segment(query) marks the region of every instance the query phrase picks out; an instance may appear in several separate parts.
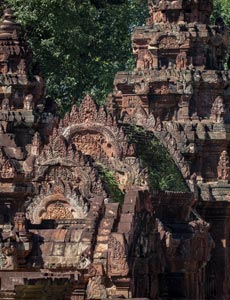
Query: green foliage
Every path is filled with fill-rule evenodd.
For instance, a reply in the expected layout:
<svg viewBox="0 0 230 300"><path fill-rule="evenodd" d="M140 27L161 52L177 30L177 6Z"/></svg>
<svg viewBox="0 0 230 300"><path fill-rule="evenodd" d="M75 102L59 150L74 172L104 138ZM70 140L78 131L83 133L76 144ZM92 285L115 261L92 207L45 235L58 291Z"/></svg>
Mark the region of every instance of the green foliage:
<svg viewBox="0 0 230 300"><path fill-rule="evenodd" d="M230 0L214 0L213 3L214 6L212 18L213 22L214 22L216 18L221 17L224 21L227 26L230 26Z"/></svg>
<svg viewBox="0 0 230 300"><path fill-rule="evenodd" d="M145 144L141 143L137 143L137 148L138 156L142 159L143 165L147 167L149 171L150 184L153 189L160 190L181 191L185 192L189 190L188 189L182 176L180 172L176 166L174 162L167 151L164 147L157 139L153 139Z"/></svg>
<svg viewBox="0 0 230 300"><path fill-rule="evenodd" d="M6 2L14 10L18 20L23 26L27 35L27 39L34 53L36 62L38 61L43 75L47 83L47 93L59 103L61 108L65 110L74 102L86 93L90 93L96 97L99 102L104 101L108 92L111 92L115 73L133 65L133 59L131 55L131 42L130 35L133 25L138 25L143 23L147 6L146 4L147 0L83 0L79 1L71 0L6 0L2 2Z"/></svg>
<svg viewBox="0 0 230 300"><path fill-rule="evenodd" d="M129 70L133 69L135 62L131 47L131 32L134 26L143 25L148 14L148 9L147 0L34 0L1 0L2 6L10 6L15 11L18 21L22 23L26 33L28 41L34 53L34 64L38 62L42 73L47 83L47 94L56 100L61 110L65 111L75 102L87 93L92 94L98 102L104 102L108 93L112 91L114 76L118 71ZM214 0L214 7L213 20L221 14L226 24L230 25L230 0Z"/></svg>
<svg viewBox="0 0 230 300"><path fill-rule="evenodd" d="M102 166L100 166L99 171L99 173L105 186L106 191L109 197L110 198L115 202L123 203L124 199L124 192L120 190L119 186L115 178L115 176L114 172L110 171L106 168Z"/></svg>
<svg viewBox="0 0 230 300"><path fill-rule="evenodd" d="M189 190L179 170L168 152L158 139L154 138L152 134L149 135L142 127L138 126L132 126L129 131L129 142L136 144L136 154L140 159L142 163L143 167L147 167L149 175L150 184L151 188L157 190L161 190L180 191L185 192Z"/></svg>
<svg viewBox="0 0 230 300"><path fill-rule="evenodd" d="M228 29L228 37L227 35L228 43L228 48L227 53L225 59L225 69L230 69L230 0L213 0L213 8L214 6L212 17L211 19L214 24L215 22L215 21L221 18Z"/></svg>

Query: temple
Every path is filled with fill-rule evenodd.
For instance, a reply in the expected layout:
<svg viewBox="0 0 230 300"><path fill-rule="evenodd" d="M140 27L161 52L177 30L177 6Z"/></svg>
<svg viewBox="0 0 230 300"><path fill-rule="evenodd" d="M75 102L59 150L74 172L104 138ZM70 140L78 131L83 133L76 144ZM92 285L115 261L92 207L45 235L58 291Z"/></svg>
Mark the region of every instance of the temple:
<svg viewBox="0 0 230 300"><path fill-rule="evenodd" d="M135 28L132 37L133 53L136 58L136 68L130 72L118 72L115 77L113 92L109 95L105 106L98 106L91 96L87 95L79 106L75 105L61 120L58 116L55 104L44 96L44 81L37 70L31 70L32 54L20 33L21 29L10 9L5 10L0 27L0 235L0 300L34 300L137 299L198 299L230 299L230 182L230 72L224 69L228 40L227 30L223 24L211 25L212 0L149 0L149 17L146 21L146 26ZM149 174L136 150L138 143L146 143L152 139L158 139L167 150L182 176L188 192L153 190L150 185ZM106 174L112 175L121 194L111 193L106 180ZM134 140L130 138L130 131L135 127L140 129Z"/></svg>

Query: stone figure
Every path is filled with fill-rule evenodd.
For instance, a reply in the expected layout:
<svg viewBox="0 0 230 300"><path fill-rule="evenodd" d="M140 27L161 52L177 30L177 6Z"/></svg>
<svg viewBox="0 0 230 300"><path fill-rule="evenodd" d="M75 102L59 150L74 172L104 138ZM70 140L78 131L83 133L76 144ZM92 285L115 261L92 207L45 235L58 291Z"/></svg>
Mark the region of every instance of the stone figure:
<svg viewBox="0 0 230 300"><path fill-rule="evenodd" d="M2 252L4 256L4 264L2 268L4 270L15 270L17 267L18 266L17 261L17 251L15 247L12 244L8 246L4 246L2 249Z"/></svg>
<svg viewBox="0 0 230 300"><path fill-rule="evenodd" d="M25 213L21 212L17 212L15 215L14 220L14 230L20 232L25 232L26 230L26 218Z"/></svg>
<svg viewBox="0 0 230 300"><path fill-rule="evenodd" d="M225 111L225 106L223 102L223 98L220 96L218 96L214 101L213 105L212 106L210 118L213 121L219 123L223 123L223 115Z"/></svg>
<svg viewBox="0 0 230 300"><path fill-rule="evenodd" d="M229 157L226 151L225 150L221 153L217 169L218 179L221 180L229 180L229 172L230 166L229 161Z"/></svg>
<svg viewBox="0 0 230 300"><path fill-rule="evenodd" d="M26 110L32 110L33 108L33 96L32 94L28 94L25 98L23 103L25 111Z"/></svg>
<svg viewBox="0 0 230 300"><path fill-rule="evenodd" d="M2 101L2 110L9 110L10 109L10 105L9 100L8 98L4 98Z"/></svg>
<svg viewBox="0 0 230 300"><path fill-rule="evenodd" d="M87 298L90 299L104 299L107 297L107 293L105 287L102 283L102 277L100 276L96 276L91 278L90 277L86 292L87 294Z"/></svg>
<svg viewBox="0 0 230 300"><path fill-rule="evenodd" d="M182 52L178 54L176 58L176 65L177 69L182 69L182 70L187 68L187 56L186 52Z"/></svg>

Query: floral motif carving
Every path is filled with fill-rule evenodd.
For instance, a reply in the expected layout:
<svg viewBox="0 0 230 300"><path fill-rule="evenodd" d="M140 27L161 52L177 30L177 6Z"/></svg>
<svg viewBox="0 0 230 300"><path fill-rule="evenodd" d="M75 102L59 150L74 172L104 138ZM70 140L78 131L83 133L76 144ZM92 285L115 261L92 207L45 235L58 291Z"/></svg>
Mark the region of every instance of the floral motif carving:
<svg viewBox="0 0 230 300"><path fill-rule="evenodd" d="M46 212L42 215L41 219L52 219L56 220L65 219L73 219L73 216L69 209L65 206L64 205L62 202L58 201L54 203L49 205L46 210Z"/></svg>
<svg viewBox="0 0 230 300"><path fill-rule="evenodd" d="M97 117L97 113L98 111L96 103L89 95L86 95L86 96L83 100L79 108L80 120L82 122L92 122L96 121Z"/></svg>

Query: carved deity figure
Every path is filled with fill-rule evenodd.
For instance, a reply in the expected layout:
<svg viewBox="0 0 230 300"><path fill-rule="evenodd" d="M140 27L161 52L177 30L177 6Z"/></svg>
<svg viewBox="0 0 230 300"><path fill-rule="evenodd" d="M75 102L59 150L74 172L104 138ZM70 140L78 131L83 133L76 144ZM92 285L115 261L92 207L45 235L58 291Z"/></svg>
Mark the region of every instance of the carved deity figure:
<svg viewBox="0 0 230 300"><path fill-rule="evenodd" d="M9 178L7 179L13 178L17 175L16 172L16 171L11 162L9 161L10 160L6 161L4 165L3 164L2 169L0 173L2 178Z"/></svg>
<svg viewBox="0 0 230 300"><path fill-rule="evenodd" d="M226 151L225 150L221 153L217 169L218 179L221 180L229 180L229 171L230 167L229 162L229 157Z"/></svg>
<svg viewBox="0 0 230 300"><path fill-rule="evenodd" d="M90 278L88 284L86 292L87 294L87 298L90 299L103 299L107 298L107 293L105 287L102 282L102 277L100 276L97 276Z"/></svg>
<svg viewBox="0 0 230 300"><path fill-rule="evenodd" d="M11 245L3 247L2 250L3 255L4 259L4 263L2 267L3 270L14 270L16 269L18 265L17 260L17 251L15 247L11 243Z"/></svg>
<svg viewBox="0 0 230 300"><path fill-rule="evenodd" d="M144 55L143 58L144 64L144 68L147 69L153 69L153 58L152 53L148 50L147 50Z"/></svg>
<svg viewBox="0 0 230 300"><path fill-rule="evenodd" d="M21 212L17 212L15 215L14 220L14 230L20 232L25 232L26 230L26 218L25 213Z"/></svg>
<svg viewBox="0 0 230 300"><path fill-rule="evenodd" d="M223 102L223 98L220 96L218 96L214 101L214 102L212 106L210 118L213 121L219 123L223 123L223 115L225 111L225 107Z"/></svg>
<svg viewBox="0 0 230 300"><path fill-rule="evenodd" d="M137 53L138 55L137 65L137 69L142 70L148 69L149 70L153 69L154 65L153 55L152 54L149 50L138 50L134 53Z"/></svg>
<svg viewBox="0 0 230 300"><path fill-rule="evenodd" d="M2 101L2 110L9 110L10 108L9 99L8 98L4 98Z"/></svg>
<svg viewBox="0 0 230 300"><path fill-rule="evenodd" d="M17 67L18 73L20 75L25 75L26 73L26 64L24 59L21 59L20 62Z"/></svg>
<svg viewBox="0 0 230 300"><path fill-rule="evenodd" d="M126 258L125 248L123 236L118 234L112 234L109 240L108 259L108 270L109 276L125 276L128 274L129 270Z"/></svg>
<svg viewBox="0 0 230 300"><path fill-rule="evenodd" d="M186 69L187 67L187 56L186 52L182 52L178 54L176 58L176 65L177 69Z"/></svg>
<svg viewBox="0 0 230 300"><path fill-rule="evenodd" d="M23 102L24 108L26 110L32 110L33 108L33 96L32 94L28 94L25 98Z"/></svg>

